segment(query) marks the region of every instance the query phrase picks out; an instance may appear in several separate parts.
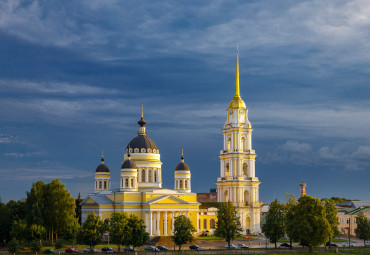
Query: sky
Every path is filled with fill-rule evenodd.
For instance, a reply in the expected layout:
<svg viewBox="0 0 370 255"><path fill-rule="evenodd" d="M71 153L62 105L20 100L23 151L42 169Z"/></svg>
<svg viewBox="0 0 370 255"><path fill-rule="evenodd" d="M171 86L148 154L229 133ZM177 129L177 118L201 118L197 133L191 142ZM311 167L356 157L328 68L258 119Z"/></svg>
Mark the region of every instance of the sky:
<svg viewBox="0 0 370 255"><path fill-rule="evenodd" d="M174 185L174 169L180 160L182 147L192 174L192 192L206 192L216 187L215 182L220 174L220 163L218 155L223 145L222 128L226 119L226 109L234 94L236 53L237 43L239 48L241 95L247 106L253 129L252 145L258 155L256 159L256 175L260 181L260 200L268 204L276 198L285 202L286 192L299 196L299 183L306 182L308 194L319 198L337 196L370 201L370 85L370 1L315 0L309 1L260 0L256 1L121 1L109 0L61 1L34 1L2 0L0 5L0 196L2 201L24 198L34 182L40 179L47 182L59 177L75 198L80 192L83 197L93 191L95 170L104 151L105 162L111 170L112 187L118 188L124 149L131 139L136 136L143 103L147 134L156 142L161 154L163 187L172 189Z"/></svg>

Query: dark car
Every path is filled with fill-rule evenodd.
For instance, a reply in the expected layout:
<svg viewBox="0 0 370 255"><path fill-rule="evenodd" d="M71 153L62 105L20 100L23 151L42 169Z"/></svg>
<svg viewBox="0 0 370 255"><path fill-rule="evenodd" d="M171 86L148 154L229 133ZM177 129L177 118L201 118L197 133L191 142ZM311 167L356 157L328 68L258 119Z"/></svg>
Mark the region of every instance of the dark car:
<svg viewBox="0 0 370 255"><path fill-rule="evenodd" d="M279 246L281 247L292 248L292 245L288 243L283 243Z"/></svg>
<svg viewBox="0 0 370 255"><path fill-rule="evenodd" d="M130 251L132 252L136 251L133 247L126 247L122 250L126 251Z"/></svg>
<svg viewBox="0 0 370 255"><path fill-rule="evenodd" d="M148 246L143 249L147 251L152 251L156 252L161 251L159 249L153 246Z"/></svg>
<svg viewBox="0 0 370 255"><path fill-rule="evenodd" d="M44 254L53 254L56 252L52 249L46 249L44 252Z"/></svg>
<svg viewBox="0 0 370 255"><path fill-rule="evenodd" d="M168 248L164 246L157 246L156 248L160 250L161 251L165 250L166 252L168 249Z"/></svg>
<svg viewBox="0 0 370 255"><path fill-rule="evenodd" d="M192 244L194 245L189 246L189 249L194 250L199 250L197 251L203 250L200 246L196 245Z"/></svg>
<svg viewBox="0 0 370 255"><path fill-rule="evenodd" d="M67 248L66 250L65 248L65 253L78 253L78 251L76 249L72 248Z"/></svg>
<svg viewBox="0 0 370 255"><path fill-rule="evenodd" d="M327 242L326 245L326 246L337 247L339 246L335 243L331 242Z"/></svg>
<svg viewBox="0 0 370 255"><path fill-rule="evenodd" d="M115 252L113 248L109 247L105 247L101 249L103 250L101 251L111 253Z"/></svg>

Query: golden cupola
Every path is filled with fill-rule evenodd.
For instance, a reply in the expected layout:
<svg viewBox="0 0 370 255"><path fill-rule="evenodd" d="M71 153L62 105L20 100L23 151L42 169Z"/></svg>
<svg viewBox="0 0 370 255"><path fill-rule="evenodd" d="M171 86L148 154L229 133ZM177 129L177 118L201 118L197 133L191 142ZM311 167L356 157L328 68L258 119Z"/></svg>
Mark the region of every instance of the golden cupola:
<svg viewBox="0 0 370 255"><path fill-rule="evenodd" d="M246 106L244 102L240 96L239 81L239 61L238 54L239 52L237 48L237 54L236 67L236 71L235 88L235 93L234 97L230 103L229 104L229 109L232 108L242 108L246 109Z"/></svg>

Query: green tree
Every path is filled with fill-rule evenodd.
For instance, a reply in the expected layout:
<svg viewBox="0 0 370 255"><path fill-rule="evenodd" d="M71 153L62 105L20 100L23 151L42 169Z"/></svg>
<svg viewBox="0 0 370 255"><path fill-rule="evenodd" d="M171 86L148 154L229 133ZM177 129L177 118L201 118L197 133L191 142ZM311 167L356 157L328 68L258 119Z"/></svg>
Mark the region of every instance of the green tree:
<svg viewBox="0 0 370 255"><path fill-rule="evenodd" d="M116 244L118 247L118 251L120 251L120 247L123 243L124 246L127 242L129 238L130 231L128 229L128 219L129 219L126 213L122 212L113 212L110 221L109 230L109 235L111 239L112 243Z"/></svg>
<svg viewBox="0 0 370 255"><path fill-rule="evenodd" d="M36 252L40 251L41 249L41 245L39 241L37 240L33 240L30 245L30 247L31 251Z"/></svg>
<svg viewBox="0 0 370 255"><path fill-rule="evenodd" d="M277 241L281 238L283 238L285 233L284 224L284 217L285 209L283 205L276 199L270 204L268 213L266 217L266 221L265 225L263 225L262 231L265 235L269 239L271 243L275 243L275 248L277 248Z"/></svg>
<svg viewBox="0 0 370 255"><path fill-rule="evenodd" d="M40 246L41 248L42 246L42 239L46 232L45 228L43 226L35 224L32 224L29 229L31 238L31 240L39 240Z"/></svg>
<svg viewBox="0 0 370 255"><path fill-rule="evenodd" d="M25 220L27 212L25 205L25 202L19 201L10 200L8 203L1 203L0 201L0 239L2 243L5 239L5 243L6 242L10 241L11 237L12 237L11 232L14 221Z"/></svg>
<svg viewBox="0 0 370 255"><path fill-rule="evenodd" d="M298 203L295 207L295 216L292 220L292 224L296 225L296 232L298 240L303 244L309 246L309 251L312 253L313 247L321 244L325 244L329 239L328 237L333 235L328 221L326 217L325 209L320 200L307 195L305 195L298 200Z"/></svg>
<svg viewBox="0 0 370 255"><path fill-rule="evenodd" d="M93 213L88 215L86 219L81 228L80 235L81 241L85 244L90 246L90 249L94 249L92 248L101 240L103 232L102 227L102 221L101 221L99 216L97 216L94 211Z"/></svg>
<svg viewBox="0 0 370 255"><path fill-rule="evenodd" d="M329 237L330 247L331 245L331 241L330 243L331 237L335 237L340 236L340 232L338 228L339 222L337 215L337 210L333 201L331 200L326 200L325 203L324 207L325 207L326 218L328 221L329 225L331 229L331 234Z"/></svg>
<svg viewBox="0 0 370 255"><path fill-rule="evenodd" d="M81 199L81 196L79 191L78 197L79 198L75 199L75 216L78 220L78 222L81 226L81 201L82 203L83 199Z"/></svg>
<svg viewBox="0 0 370 255"><path fill-rule="evenodd" d="M57 241L58 237L58 233L63 233L66 226L73 224L74 218L74 213L75 205L74 200L71 196L68 190L65 189L65 185L61 183L59 179L53 180L45 186L44 195L45 193L44 204L45 209L44 212L44 220L45 220L52 237L52 246L53 244L53 239L54 233Z"/></svg>
<svg viewBox="0 0 370 255"><path fill-rule="evenodd" d="M18 240L13 237L9 243L8 242L8 247L9 253L16 253L19 249L19 244Z"/></svg>
<svg viewBox="0 0 370 255"><path fill-rule="evenodd" d="M288 237L291 245L293 241L297 241L298 239L298 230L296 225L294 225L295 211L297 203L297 202L294 195L289 193L287 193L287 203L285 204L286 208L285 207L286 212L285 217L285 221L284 226L285 224L285 230Z"/></svg>
<svg viewBox="0 0 370 255"><path fill-rule="evenodd" d="M32 184L31 192L27 192L26 207L28 212L29 212L27 216L27 221L31 224L41 225L44 226L45 224L44 220L45 212L44 204L45 196L44 192L45 188L44 182L40 180Z"/></svg>
<svg viewBox="0 0 370 255"><path fill-rule="evenodd" d="M77 238L80 232L81 227L79 223L77 217L74 222L74 223L67 225L64 231L63 238L71 242L72 244L72 246L73 248L76 243Z"/></svg>
<svg viewBox="0 0 370 255"><path fill-rule="evenodd" d="M364 240L364 245L366 248L366 240L370 239L370 223L362 211L360 211L359 215L356 217L357 229L355 230L356 234L357 237Z"/></svg>
<svg viewBox="0 0 370 255"><path fill-rule="evenodd" d="M146 228L145 224L143 220L134 215L130 215L128 222L128 229L130 232L129 238L130 240L128 244L133 246L134 248L137 247L144 245L149 238L149 233L146 232Z"/></svg>
<svg viewBox="0 0 370 255"><path fill-rule="evenodd" d="M230 241L235 239L236 237L241 235L242 230L240 222L239 217L237 217L237 213L236 209L230 201L226 202L228 203L221 203L218 209L216 226L215 235L224 238L228 244L230 249Z"/></svg>
<svg viewBox="0 0 370 255"><path fill-rule="evenodd" d="M196 231L190 220L190 219L183 215L178 215L180 216L175 217L174 226L173 236L171 237L175 244L180 246L179 247L179 251L181 250L181 246L189 242L193 241L193 236L192 234Z"/></svg>
<svg viewBox="0 0 370 255"><path fill-rule="evenodd" d="M11 236L22 242L23 247L24 245L25 240L31 239L30 238L29 231L26 220L15 220L13 223L11 232Z"/></svg>

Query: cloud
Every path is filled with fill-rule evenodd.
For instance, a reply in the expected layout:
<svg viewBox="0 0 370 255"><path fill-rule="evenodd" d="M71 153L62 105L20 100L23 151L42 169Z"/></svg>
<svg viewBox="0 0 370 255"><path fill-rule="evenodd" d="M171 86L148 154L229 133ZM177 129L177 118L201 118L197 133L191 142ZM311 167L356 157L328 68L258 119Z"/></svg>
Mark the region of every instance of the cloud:
<svg viewBox="0 0 370 255"><path fill-rule="evenodd" d="M12 143L15 139L16 138L8 134L0 134L0 144L3 144Z"/></svg>
<svg viewBox="0 0 370 255"><path fill-rule="evenodd" d="M53 94L61 96L66 95L77 95L81 96L102 95L116 95L123 94L123 92L115 89L96 87L84 84L74 84L66 82L57 82L53 81L41 82L34 82L22 80L0 80L0 91L5 92L15 92L19 94L27 94L31 92L35 93L52 95Z"/></svg>
<svg viewBox="0 0 370 255"><path fill-rule="evenodd" d="M356 171L368 169L370 166L370 146L359 146L355 147L351 146L347 143L340 143L331 147L325 146L319 148L315 148L311 145L306 143L301 143L297 141L286 141L285 143L277 147L274 152L269 152L262 159L263 164L270 164L276 162L283 164L302 165L326 167L330 169L336 169L344 171Z"/></svg>
<svg viewBox="0 0 370 255"><path fill-rule="evenodd" d="M45 153L39 152L32 152L22 153L18 153L12 152L14 153L5 153L4 155L8 157L20 158L27 157L37 156L41 155L45 155Z"/></svg>

